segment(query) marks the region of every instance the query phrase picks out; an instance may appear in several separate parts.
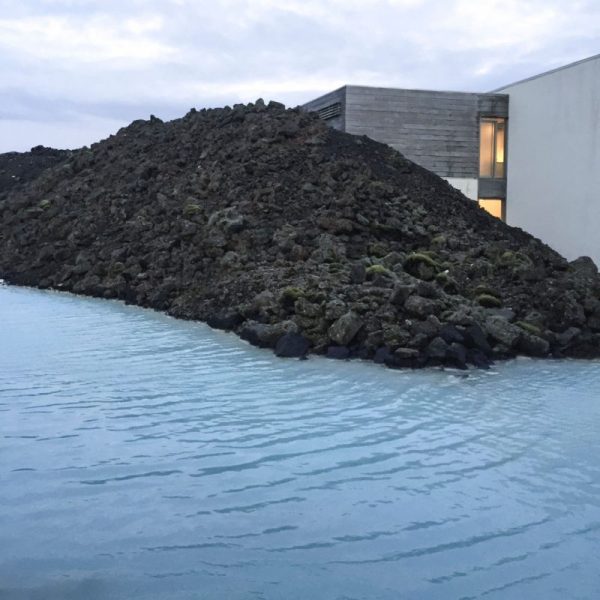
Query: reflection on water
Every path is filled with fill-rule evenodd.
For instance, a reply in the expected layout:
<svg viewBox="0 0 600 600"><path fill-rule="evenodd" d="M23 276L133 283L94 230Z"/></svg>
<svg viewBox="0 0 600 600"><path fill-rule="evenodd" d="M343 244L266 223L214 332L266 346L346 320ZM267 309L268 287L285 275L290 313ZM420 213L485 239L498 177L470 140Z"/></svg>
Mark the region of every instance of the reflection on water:
<svg viewBox="0 0 600 600"><path fill-rule="evenodd" d="M229 335L118 303L0 286L0 599L208 598L355 599L600 598L600 434L600 363L516 361L489 372L473 372L466 378L447 371L399 372L357 362L280 360Z"/></svg>

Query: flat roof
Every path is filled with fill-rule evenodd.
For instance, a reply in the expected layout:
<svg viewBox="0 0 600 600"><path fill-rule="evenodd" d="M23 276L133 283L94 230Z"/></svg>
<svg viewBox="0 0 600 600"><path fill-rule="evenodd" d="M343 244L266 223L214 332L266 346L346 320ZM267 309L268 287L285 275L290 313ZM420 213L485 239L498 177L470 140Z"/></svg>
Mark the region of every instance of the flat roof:
<svg viewBox="0 0 600 600"><path fill-rule="evenodd" d="M345 84L345 85L321 95L302 104L302 106L315 102L333 94L341 92L348 88L358 88L371 90L392 91L403 91L430 94L454 94L480 96L503 95L507 95L496 92L471 92L452 90L426 89L412 88L406 88L383 86Z"/></svg>

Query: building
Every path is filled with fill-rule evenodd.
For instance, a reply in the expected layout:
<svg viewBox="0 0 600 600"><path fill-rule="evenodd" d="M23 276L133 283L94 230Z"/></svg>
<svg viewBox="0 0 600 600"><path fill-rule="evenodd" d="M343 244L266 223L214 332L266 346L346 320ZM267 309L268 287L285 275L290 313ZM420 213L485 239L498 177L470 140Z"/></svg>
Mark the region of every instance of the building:
<svg viewBox="0 0 600 600"><path fill-rule="evenodd" d="M600 265L600 115L600 54L486 93L469 93L383 88L347 85L305 104L304 108L315 111L333 127L353 134L364 135L391 145L412 160L439 175L494 215L530 232L570 259L588 254Z"/></svg>

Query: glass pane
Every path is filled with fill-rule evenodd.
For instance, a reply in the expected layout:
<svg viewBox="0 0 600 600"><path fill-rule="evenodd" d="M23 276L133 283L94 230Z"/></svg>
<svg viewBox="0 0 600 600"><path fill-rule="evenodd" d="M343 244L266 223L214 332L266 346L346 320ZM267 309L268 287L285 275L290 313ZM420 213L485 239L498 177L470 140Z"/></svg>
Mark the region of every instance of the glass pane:
<svg viewBox="0 0 600 600"><path fill-rule="evenodd" d="M496 124L496 143L495 170L494 177L501 178L505 177L505 122L499 120Z"/></svg>
<svg viewBox="0 0 600 600"><path fill-rule="evenodd" d="M480 177L493 177L494 157L494 122L482 120L480 123Z"/></svg>
<svg viewBox="0 0 600 600"><path fill-rule="evenodd" d="M501 199L480 199L478 202L480 207L481 207L495 217L503 220L504 216L504 201Z"/></svg>

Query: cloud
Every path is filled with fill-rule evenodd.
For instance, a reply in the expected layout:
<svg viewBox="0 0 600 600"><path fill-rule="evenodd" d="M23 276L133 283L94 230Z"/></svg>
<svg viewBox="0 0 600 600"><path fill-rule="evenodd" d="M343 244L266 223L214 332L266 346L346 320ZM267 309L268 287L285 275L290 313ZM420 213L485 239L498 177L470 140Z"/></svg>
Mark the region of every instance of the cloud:
<svg viewBox="0 0 600 600"><path fill-rule="evenodd" d="M572 0L567 11L562 0L217 0L210 2L187 0L0 0L0 151L43 143L55 135L44 137L59 121L65 145L76 145L96 135L109 123L121 123L153 113L168 119L191 108L273 98L295 105L346 83L385 86L483 91L600 52L600 4L595 0ZM16 134L16 123L40 123L39 129L28 127L23 135ZM89 122L87 139L81 132Z"/></svg>
<svg viewBox="0 0 600 600"><path fill-rule="evenodd" d="M162 17L156 16L141 18L131 18L121 22L109 16L98 15L89 19L48 16L0 19L0 47L9 52L16 52L44 62L60 61L81 62L85 63L104 61L155 61L168 60L176 54L176 49L150 36L159 32L162 26Z"/></svg>

